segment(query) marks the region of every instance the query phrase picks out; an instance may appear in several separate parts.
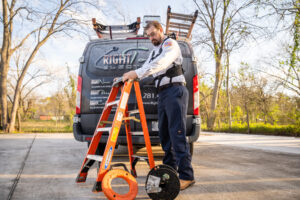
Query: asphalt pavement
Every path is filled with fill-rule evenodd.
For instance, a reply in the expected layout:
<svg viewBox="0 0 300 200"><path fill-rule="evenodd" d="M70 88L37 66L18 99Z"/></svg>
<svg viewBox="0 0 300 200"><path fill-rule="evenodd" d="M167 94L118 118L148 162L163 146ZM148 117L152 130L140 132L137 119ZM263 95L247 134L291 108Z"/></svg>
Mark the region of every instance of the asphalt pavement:
<svg viewBox="0 0 300 200"><path fill-rule="evenodd" d="M213 133L203 132L196 144L192 161L195 173L196 184L187 190L181 191L176 200L196 200L201 199L210 200L233 200L237 199L250 200L263 200L270 199L275 200L279 199L300 200L300 138L252 135ZM20 199L24 200L35 199L106 199L103 193L95 193L91 191L97 176L96 165L89 171L86 183L76 183L75 180L87 150L87 144L75 141L72 134L58 134L0 134L0 200ZM145 191L145 181L150 167L144 162L139 162L137 166L139 192L136 199L149 199ZM120 147L114 152L113 163L121 162L129 165L126 147ZM160 164L163 153L160 148L154 147L155 163ZM114 183L114 189L123 188L119 191L126 191L126 184L120 180ZM137 155L145 155L145 149L137 151Z"/></svg>

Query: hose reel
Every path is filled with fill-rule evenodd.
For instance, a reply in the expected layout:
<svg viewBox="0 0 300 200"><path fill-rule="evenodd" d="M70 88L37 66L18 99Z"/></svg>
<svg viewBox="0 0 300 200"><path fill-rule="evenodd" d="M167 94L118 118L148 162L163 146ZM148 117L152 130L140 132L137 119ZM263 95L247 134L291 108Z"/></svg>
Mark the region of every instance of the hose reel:
<svg viewBox="0 0 300 200"><path fill-rule="evenodd" d="M145 186L146 191L149 197L154 200L168 200L175 199L179 193L180 191L180 184L179 179L177 175L177 172L171 167L167 165L158 165L151 169L147 176Z"/></svg>

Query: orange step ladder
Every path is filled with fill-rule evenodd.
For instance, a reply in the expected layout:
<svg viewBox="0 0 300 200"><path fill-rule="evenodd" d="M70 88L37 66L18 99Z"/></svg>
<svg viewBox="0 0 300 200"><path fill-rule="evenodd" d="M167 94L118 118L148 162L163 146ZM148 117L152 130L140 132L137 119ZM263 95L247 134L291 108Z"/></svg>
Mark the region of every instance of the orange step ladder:
<svg viewBox="0 0 300 200"><path fill-rule="evenodd" d="M134 199L137 194L137 184L134 175L136 178L136 171L135 166L138 160L147 160L151 170L155 166L147 124L140 89L139 82L135 80L129 80L122 84L122 78L118 78L113 84L111 91L102 112L89 147L85 157L81 168L76 180L76 182L85 182L90 168L97 161L101 163L98 173L97 178L92 191L97 192L103 191L109 199ZM114 165L119 166L123 166L125 170L115 169L117 170L111 170L111 162L115 148L120 129L123 121L124 121L127 139L129 157L131 174L128 171L125 165L120 163ZM133 155L132 138L129 120L138 120L138 119L130 115L139 113L147 151L148 158L142 158ZM129 191L127 194L119 195L112 190L110 184L112 179L117 177L125 179L129 185ZM95 155L99 143L103 132L109 132L109 135L103 156ZM133 84L134 86L138 108L138 110L128 111L128 105L127 105L131 90ZM109 124L108 119L113 106L117 106L113 122L110 128L105 125ZM120 89L121 91L120 99L116 101L116 99Z"/></svg>

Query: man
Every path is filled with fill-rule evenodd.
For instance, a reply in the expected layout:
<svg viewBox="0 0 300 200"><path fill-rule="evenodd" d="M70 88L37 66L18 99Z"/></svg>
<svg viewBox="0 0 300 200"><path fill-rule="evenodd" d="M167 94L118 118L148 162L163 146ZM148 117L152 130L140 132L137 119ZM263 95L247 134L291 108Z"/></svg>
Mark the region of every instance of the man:
<svg viewBox="0 0 300 200"><path fill-rule="evenodd" d="M152 75L155 77L155 84L158 89L158 98L159 136L165 155L163 159L163 163L172 167L179 172L180 185L180 189L183 190L195 183L193 169L191 163L191 156L189 150L189 145L186 140L186 118L188 102L188 92L185 86L185 79L181 67L183 58L178 43L174 40L165 36L161 25L156 20L147 24L145 28L146 32L154 47L148 58L141 68L123 74L123 82L129 79L142 78Z"/></svg>

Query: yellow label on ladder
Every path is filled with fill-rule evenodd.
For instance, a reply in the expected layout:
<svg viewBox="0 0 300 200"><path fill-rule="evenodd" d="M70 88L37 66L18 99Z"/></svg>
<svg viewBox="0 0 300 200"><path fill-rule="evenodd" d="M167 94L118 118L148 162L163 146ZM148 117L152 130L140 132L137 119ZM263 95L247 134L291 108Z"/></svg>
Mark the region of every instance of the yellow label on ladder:
<svg viewBox="0 0 300 200"><path fill-rule="evenodd" d="M116 142L117 136L118 136L119 128L118 127L114 127L112 134L111 140L112 142Z"/></svg>

